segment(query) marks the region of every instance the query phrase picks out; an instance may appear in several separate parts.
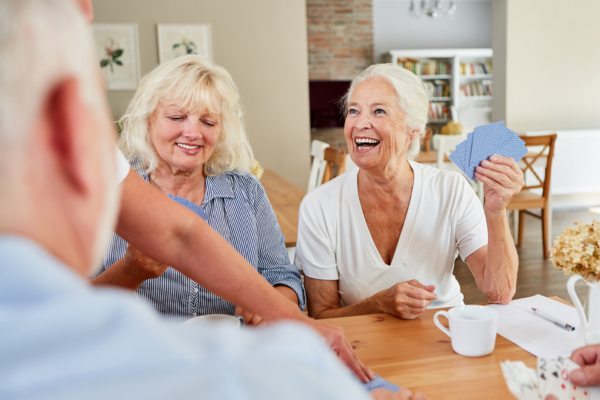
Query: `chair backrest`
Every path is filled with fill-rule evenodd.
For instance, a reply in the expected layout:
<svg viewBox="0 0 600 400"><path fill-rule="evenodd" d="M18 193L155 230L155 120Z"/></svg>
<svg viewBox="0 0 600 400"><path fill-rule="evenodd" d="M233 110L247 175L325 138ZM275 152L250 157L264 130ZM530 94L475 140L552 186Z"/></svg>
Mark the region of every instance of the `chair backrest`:
<svg viewBox="0 0 600 400"><path fill-rule="evenodd" d="M311 144L311 155L313 158L311 169L309 177L309 181L307 191L309 191L320 185L322 183L324 172L325 174L325 168L327 164L324 158L325 156L325 150L331 146L323 141L313 140Z"/></svg>
<svg viewBox="0 0 600 400"><path fill-rule="evenodd" d="M537 180L537 184L524 186L523 189L533 189L542 188L542 197L546 197L549 195L551 175L553 155L557 134L550 134L552 135L536 136L520 136L528 150L531 147L538 147L537 149L528 153L521 161L521 165L525 165L522 169L524 174L528 171L530 171L532 176ZM539 175L534 168L535 164L541 158L546 158L544 178ZM539 150L539 146L543 146L541 150Z"/></svg>
<svg viewBox="0 0 600 400"><path fill-rule="evenodd" d="M321 181L321 184L329 181L334 178L334 170L334 166L337 166L337 174L335 176L340 175L345 172L346 152L341 150L329 147L325 149L324 159L326 163L326 165L323 177Z"/></svg>
<svg viewBox="0 0 600 400"><path fill-rule="evenodd" d="M437 156L436 167L439 169L446 169L444 166L445 158L449 156L453 152L457 146L459 144L466 139L466 135L435 135L433 138L435 148L437 149Z"/></svg>

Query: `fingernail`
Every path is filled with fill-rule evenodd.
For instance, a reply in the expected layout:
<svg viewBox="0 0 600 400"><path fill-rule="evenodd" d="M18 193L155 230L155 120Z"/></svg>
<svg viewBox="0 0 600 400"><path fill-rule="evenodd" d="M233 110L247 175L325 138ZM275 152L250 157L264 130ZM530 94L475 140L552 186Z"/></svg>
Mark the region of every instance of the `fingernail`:
<svg viewBox="0 0 600 400"><path fill-rule="evenodd" d="M572 382L578 385L583 385L586 383L586 379L585 375L581 369L579 369L571 372L571 378Z"/></svg>
<svg viewBox="0 0 600 400"><path fill-rule="evenodd" d="M485 160L481 162L482 166L487 166L489 163L489 161Z"/></svg>
<svg viewBox="0 0 600 400"><path fill-rule="evenodd" d="M498 157L496 156L492 156L491 155L490 160L495 161L499 160L498 159Z"/></svg>

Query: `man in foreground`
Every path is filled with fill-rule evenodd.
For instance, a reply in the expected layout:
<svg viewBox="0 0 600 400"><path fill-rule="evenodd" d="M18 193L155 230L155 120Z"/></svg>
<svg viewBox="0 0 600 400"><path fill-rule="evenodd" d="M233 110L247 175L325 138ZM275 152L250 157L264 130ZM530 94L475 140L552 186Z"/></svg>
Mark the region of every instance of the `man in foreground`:
<svg viewBox="0 0 600 400"><path fill-rule="evenodd" d="M310 326L320 334L343 363L350 368L361 381L368 382L375 376L357 357L340 327L325 325L307 317L296 305L292 304L266 281L253 267L201 218L183 206L176 204L155 187L149 185L134 171L121 153L117 151L118 182L122 191L116 228L116 233L145 254L157 261L170 266L215 294L236 305L247 322L257 315L265 321L294 320ZM125 270L120 266L112 266L94 284L122 286L124 277L129 277L132 285L149 278L143 269ZM87 25L93 22L92 0L73 0L84 16ZM99 69L97 62L93 69Z"/></svg>
<svg viewBox="0 0 600 400"><path fill-rule="evenodd" d="M183 332L158 320L155 315L123 293L112 289L99 290L89 287L83 279L99 261L116 218L119 202L114 177L114 135L103 96L90 38L81 16L68 0L0 0L0 332L0 398L58 398L62 399L121 398L318 398L367 398L366 392L332 355L319 337L300 325L279 325L261 331L231 332L219 327ZM394 395L380 391L375 398L409 399L410 391Z"/></svg>

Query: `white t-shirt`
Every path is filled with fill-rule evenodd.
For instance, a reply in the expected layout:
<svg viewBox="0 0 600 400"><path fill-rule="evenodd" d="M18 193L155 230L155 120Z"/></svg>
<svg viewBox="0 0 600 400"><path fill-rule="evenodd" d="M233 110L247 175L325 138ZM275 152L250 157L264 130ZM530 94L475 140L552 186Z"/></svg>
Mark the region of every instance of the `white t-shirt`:
<svg viewBox="0 0 600 400"><path fill-rule="evenodd" d="M458 249L463 260L475 251L487 244L488 234L483 208L475 193L464 178L456 172L440 170L410 161L414 176L414 185L404 225L391 265L384 263L374 243L365 220L358 195L357 177L359 169L354 169L321 186L307 194L300 207L299 223L295 263L298 267L303 269L305 275L315 279L330 280L339 280L339 294L344 305L352 305L400 282L416 279L426 285L435 285L438 298L428 308L450 307L463 304L463 297L458 282L452 273Z"/></svg>
<svg viewBox="0 0 600 400"><path fill-rule="evenodd" d="M117 180L117 185L124 181L130 171L131 168L129 163L125 157L120 150L116 147Z"/></svg>

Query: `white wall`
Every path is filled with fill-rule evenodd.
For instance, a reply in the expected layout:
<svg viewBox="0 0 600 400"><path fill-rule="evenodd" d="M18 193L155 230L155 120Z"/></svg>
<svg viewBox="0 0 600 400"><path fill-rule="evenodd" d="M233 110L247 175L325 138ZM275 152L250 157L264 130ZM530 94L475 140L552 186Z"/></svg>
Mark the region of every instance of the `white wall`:
<svg viewBox="0 0 600 400"><path fill-rule="evenodd" d="M417 18L410 16L409 11L410 1L400 0L373 0L374 36L375 59L380 62L382 55L393 49L421 49L464 48L490 48L492 44L492 2L483 0L479 1L457 1L457 12L454 20L444 17L434 19L424 16ZM414 1L420 5L419 0ZM447 5L447 0L443 2Z"/></svg>
<svg viewBox="0 0 600 400"><path fill-rule="evenodd" d="M305 0L255 0L251 1L231 0L94 0L95 22L137 23L139 31L141 67L142 76L158 65L156 23L210 23L212 27L213 57L215 62L225 67L232 75L239 87L246 112L247 127L256 158L264 167L272 169L301 187L306 187L309 170L309 143L310 139L306 10ZM133 91L119 92L111 91L108 96L115 119L120 117L133 95Z"/></svg>
<svg viewBox="0 0 600 400"><path fill-rule="evenodd" d="M493 120L504 120L509 128L519 133L535 131L548 131L586 129L600 129L600 26L597 19L600 14L600 0L494 0L493 19L494 81ZM600 193L554 196L554 208L576 208L600 204ZM581 165L587 161L577 157L577 152L572 152L566 164ZM586 143L581 142L581 150L588 150ZM560 136L556 143L557 148L561 145ZM600 176L598 170L593 179Z"/></svg>
<svg viewBox="0 0 600 400"><path fill-rule="evenodd" d="M597 20L600 13L600 0L498 0L494 7L494 119L504 119L509 127L517 132L600 128L600 25ZM503 54L503 63L496 59L497 54ZM504 88L499 85L498 79L505 79ZM500 114L504 107L504 115Z"/></svg>

